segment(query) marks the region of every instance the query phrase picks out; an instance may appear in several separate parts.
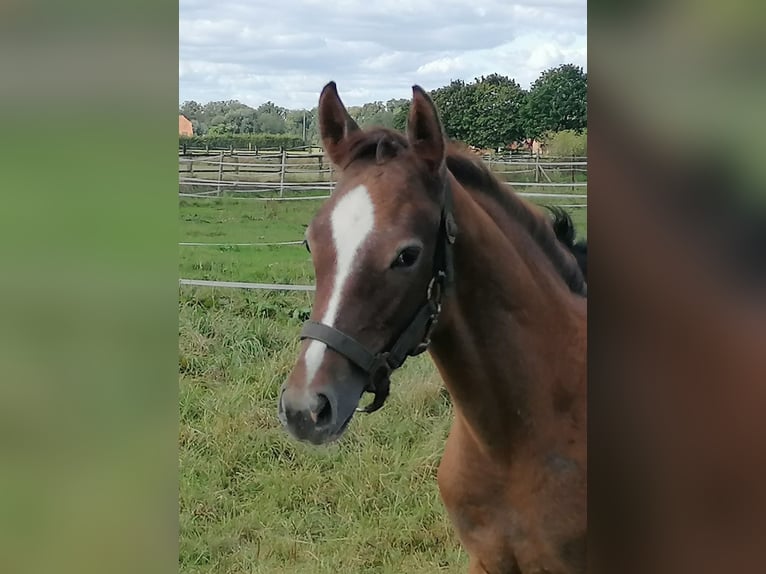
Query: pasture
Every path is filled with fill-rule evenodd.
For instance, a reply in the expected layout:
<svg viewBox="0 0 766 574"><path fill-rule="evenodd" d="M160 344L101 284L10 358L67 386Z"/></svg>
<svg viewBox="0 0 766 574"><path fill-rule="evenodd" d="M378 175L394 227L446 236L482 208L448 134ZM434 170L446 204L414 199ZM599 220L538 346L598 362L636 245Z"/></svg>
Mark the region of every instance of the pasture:
<svg viewBox="0 0 766 574"><path fill-rule="evenodd" d="M452 531L438 495L436 471L450 424L450 404L427 354L412 359L392 378L392 394L384 408L373 415L357 415L342 440L326 448L295 443L282 429L276 417L278 389L292 367L297 352L299 327L311 308L311 293L181 287L179 298L180 446L180 571L187 573L336 573L465 572L467 559ZM179 273L182 278L296 284L314 283L310 256L302 246L231 246L235 243L268 243L300 240L320 201L262 202L254 199L224 197L180 200L181 242L220 243L224 246L179 246ZM570 210L580 235L585 235L585 208ZM546 203L568 204L571 200L544 199Z"/></svg>

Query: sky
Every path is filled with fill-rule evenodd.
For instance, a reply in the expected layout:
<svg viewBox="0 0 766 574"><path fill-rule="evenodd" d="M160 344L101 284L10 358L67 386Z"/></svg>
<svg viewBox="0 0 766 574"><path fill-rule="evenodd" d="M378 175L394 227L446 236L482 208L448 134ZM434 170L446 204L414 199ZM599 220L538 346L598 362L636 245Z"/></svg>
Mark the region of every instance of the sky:
<svg viewBox="0 0 766 574"><path fill-rule="evenodd" d="M411 98L411 86L416 83L428 90L439 88L458 78L469 82L480 76L496 73L514 78L525 89L546 69L568 62L586 68L586 0L539 0L523 3L500 0L179 0L179 102L194 100L200 103L219 100L238 100L255 108L268 100L288 109L316 107L320 91L327 82L334 79L344 103L349 106L395 98Z"/></svg>

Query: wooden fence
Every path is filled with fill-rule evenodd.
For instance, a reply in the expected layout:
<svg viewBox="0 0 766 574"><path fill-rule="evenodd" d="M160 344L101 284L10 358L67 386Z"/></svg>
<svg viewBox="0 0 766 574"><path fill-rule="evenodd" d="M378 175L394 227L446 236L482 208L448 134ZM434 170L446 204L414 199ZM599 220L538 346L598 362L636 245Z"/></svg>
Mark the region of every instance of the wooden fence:
<svg viewBox="0 0 766 574"><path fill-rule="evenodd" d="M332 165L323 154L313 150L220 150L214 151L194 150L179 154L179 184L182 195L207 196L220 196L225 193L277 195L283 197L307 191L331 190L335 182L335 174ZM568 188L572 191L584 191L587 186L587 157L554 158L533 156L485 156L484 159L497 176L517 188L551 188L561 192Z"/></svg>

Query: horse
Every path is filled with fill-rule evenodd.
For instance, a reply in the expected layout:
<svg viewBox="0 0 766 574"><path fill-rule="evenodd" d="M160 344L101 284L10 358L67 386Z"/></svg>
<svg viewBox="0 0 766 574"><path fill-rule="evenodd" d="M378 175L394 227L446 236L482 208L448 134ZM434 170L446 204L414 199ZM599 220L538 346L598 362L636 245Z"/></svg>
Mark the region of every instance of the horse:
<svg viewBox="0 0 766 574"><path fill-rule="evenodd" d="M322 89L318 107L320 133L325 152L338 170L337 186L306 229L306 241L316 272L316 294L310 317L303 327L298 358L279 394L278 417L296 439L320 445L340 438L357 411L374 412L385 404L392 372L409 357L429 350L453 403L453 420L436 478L441 498L469 560L469 573L573 573L585 570L587 444L586 367L587 283L574 253L572 220L562 211L550 217L501 183L483 162L460 144L448 140L434 102L420 86L414 86L406 134L383 128L360 129L343 105L333 81ZM372 403L358 407L365 392L373 393Z"/></svg>

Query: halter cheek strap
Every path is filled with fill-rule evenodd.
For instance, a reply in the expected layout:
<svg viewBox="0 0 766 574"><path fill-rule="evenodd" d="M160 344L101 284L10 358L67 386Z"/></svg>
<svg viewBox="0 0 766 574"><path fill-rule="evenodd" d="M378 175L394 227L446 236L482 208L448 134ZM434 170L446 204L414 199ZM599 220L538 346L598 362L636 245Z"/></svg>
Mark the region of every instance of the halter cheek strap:
<svg viewBox="0 0 766 574"><path fill-rule="evenodd" d="M452 195L449 180L445 178L443 205L433 264L433 274L428 286L425 302L396 340L388 349L376 353L372 352L352 337L335 328L325 324L313 321L304 322L300 338L318 340L345 357L369 376L369 382L364 391L374 393L374 401L359 411L370 413L382 407L389 394L391 373L402 365L409 356L419 355L428 348L433 330L438 320L441 310L441 302L444 291L451 286L454 280L454 268L452 248L457 234L457 229L452 208Z"/></svg>

